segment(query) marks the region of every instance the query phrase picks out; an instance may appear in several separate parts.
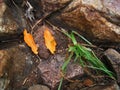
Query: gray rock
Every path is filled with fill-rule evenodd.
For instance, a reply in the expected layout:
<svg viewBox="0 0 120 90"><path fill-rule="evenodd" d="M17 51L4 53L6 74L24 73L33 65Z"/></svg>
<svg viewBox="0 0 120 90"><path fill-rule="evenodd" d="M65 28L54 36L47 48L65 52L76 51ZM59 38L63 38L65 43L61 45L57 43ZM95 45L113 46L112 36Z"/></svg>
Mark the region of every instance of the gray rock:
<svg viewBox="0 0 120 90"><path fill-rule="evenodd" d="M35 85L31 86L28 90L50 90L47 86L41 85Z"/></svg>
<svg viewBox="0 0 120 90"><path fill-rule="evenodd" d="M7 87L9 83L9 80L5 78L0 78L0 90L5 90Z"/></svg>
<svg viewBox="0 0 120 90"><path fill-rule="evenodd" d="M105 59L105 61L108 66L109 64L109 68L113 70L116 74L117 76L117 80L120 85L120 55L116 50L112 49L109 49L104 52L105 57L104 55Z"/></svg>
<svg viewBox="0 0 120 90"><path fill-rule="evenodd" d="M43 83L49 86L53 89L53 88L57 88L55 87L59 84L61 77L61 67L65 59L65 53L61 54L57 54L53 57L52 57L47 61L43 61L38 65L39 71L40 69L41 78L42 78L44 82ZM84 73L82 67L78 64L76 64L73 62L68 65L65 77L69 79L75 78L77 76L82 77Z"/></svg>

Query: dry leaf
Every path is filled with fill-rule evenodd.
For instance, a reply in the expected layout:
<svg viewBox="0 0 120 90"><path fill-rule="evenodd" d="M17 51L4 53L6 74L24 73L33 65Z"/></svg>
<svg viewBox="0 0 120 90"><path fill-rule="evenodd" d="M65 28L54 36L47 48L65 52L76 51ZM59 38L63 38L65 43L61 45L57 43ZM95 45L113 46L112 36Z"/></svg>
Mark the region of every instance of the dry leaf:
<svg viewBox="0 0 120 90"><path fill-rule="evenodd" d="M48 28L45 28L44 34L45 44L48 49L49 49L52 54L54 54L54 53L56 49L56 45L57 45L55 40L51 33L50 32Z"/></svg>
<svg viewBox="0 0 120 90"><path fill-rule="evenodd" d="M32 35L29 33L28 33L26 29L25 29L23 33L24 35L24 39L25 43L29 46L34 54L38 54L38 49L37 45L36 45Z"/></svg>
<svg viewBox="0 0 120 90"><path fill-rule="evenodd" d="M90 86L93 85L93 81L89 79L85 79L87 80L84 80L83 84L86 86Z"/></svg>

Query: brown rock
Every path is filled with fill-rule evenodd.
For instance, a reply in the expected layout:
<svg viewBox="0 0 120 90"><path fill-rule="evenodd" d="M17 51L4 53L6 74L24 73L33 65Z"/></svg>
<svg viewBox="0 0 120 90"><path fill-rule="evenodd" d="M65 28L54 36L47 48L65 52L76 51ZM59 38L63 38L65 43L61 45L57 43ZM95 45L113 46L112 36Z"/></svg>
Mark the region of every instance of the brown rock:
<svg viewBox="0 0 120 90"><path fill-rule="evenodd" d="M34 66L33 63L36 59L29 48L30 47L28 47L23 44L18 45L20 44L16 45L14 45L14 46L7 49L7 52L11 58L11 60L9 64L10 65L9 70L8 77L10 81L9 88L9 89L16 90L20 90L18 89L22 90L23 89L23 85L27 83L24 81L24 80L32 70L33 66L34 67L35 63L34 62ZM27 88L27 85L26 86Z"/></svg>
<svg viewBox="0 0 120 90"><path fill-rule="evenodd" d="M10 59L10 57L6 51L4 50L0 50L0 77L3 76L4 73L6 73L6 69L9 63L8 63Z"/></svg>
<svg viewBox="0 0 120 90"><path fill-rule="evenodd" d="M54 30L47 26L49 28L50 28L52 35L54 35L54 37L57 43L56 51L55 54L50 54L47 49L44 43L43 35L44 27L46 26L43 26L39 28L35 33L35 35L34 33L36 43L39 45L39 55L42 57L44 57L38 66L39 72L41 72L37 75L41 76L42 79L44 84L48 85L49 87L53 89L53 88L57 88L55 87L59 84L61 77L61 67L64 62L66 55L67 51L66 50L68 43L67 39L64 35L64 34L61 33L56 30ZM75 62L71 62L68 66L66 75L65 77L70 79L75 77L76 76L82 76L84 74L83 71L82 67L80 65L76 64L73 63ZM47 53L49 53L49 59L47 54Z"/></svg>
<svg viewBox="0 0 120 90"><path fill-rule="evenodd" d="M13 18L12 14L9 10L3 0L2 2L1 0L0 5L0 12L1 10L0 17L0 34L3 33L11 33L15 32L18 27L18 26L14 19Z"/></svg>
<svg viewBox="0 0 120 90"><path fill-rule="evenodd" d="M120 90L119 86L114 82L115 83L113 83L106 85L96 85L92 87L88 87L80 90Z"/></svg>
<svg viewBox="0 0 120 90"><path fill-rule="evenodd" d="M6 6L4 2L1 0L0 1L0 9L1 13L0 14L0 19L3 15L5 10L6 10Z"/></svg>
<svg viewBox="0 0 120 90"><path fill-rule="evenodd" d="M109 18L111 15L111 13L107 14L105 13L108 13L106 9L108 9L108 8L108 5L106 3L109 1L111 1L112 4L112 0L110 0L104 1L102 4L102 0L101 1L89 0L75 0L70 4L69 5L66 9L65 8L60 17L63 21L64 21L70 26L74 27L80 30L80 31L84 31L87 35L87 36L101 40L105 40L115 42L120 42L120 27L113 23L114 22L109 22L109 20L105 18L104 14L108 16L105 16ZM120 4L119 5L117 4L117 5L113 5L109 3L110 4L109 7L112 7L110 8L109 8L110 12L114 11L114 14L114 15L118 15L120 13L115 11L115 10L119 8L120 6ZM117 3L119 3L119 1L114 1L114 4ZM105 10L103 9L104 7L105 9Z"/></svg>
<svg viewBox="0 0 120 90"><path fill-rule="evenodd" d="M43 61L38 65L39 71L40 69L41 78L43 79L44 83L45 84L49 86L53 89L53 88L57 88L55 87L59 84L61 77L61 67L64 61L65 57L65 53L61 54L57 54L53 57L50 58L49 61ZM70 63L67 68L67 69L66 73L67 72L65 77L70 79L76 77L74 76L78 76L81 77L83 74L83 70L81 66L73 63Z"/></svg>
<svg viewBox="0 0 120 90"><path fill-rule="evenodd" d="M45 27L46 27L48 26L43 26L39 28L38 29L34 34L34 37L35 41L39 48L39 56L44 59L47 59L50 55L50 53L45 44L44 37L44 33Z"/></svg>
<svg viewBox="0 0 120 90"><path fill-rule="evenodd" d="M115 81L111 79L108 83L104 83L104 79L105 80L104 78L100 84L100 82L96 83L95 82L93 83L92 81L91 85L89 84L91 86L87 86L87 85L90 79L87 79L86 80L87 77L85 79L84 83L83 81L82 83L81 80L74 82L69 84L69 86L67 85L63 87L66 87L62 90L119 90L120 89L118 85ZM87 80L89 80L87 82L85 81ZM82 77L82 79L83 79L83 78ZM94 80L93 79L93 81L94 81ZM90 82L91 82L91 81L90 80Z"/></svg>
<svg viewBox="0 0 120 90"><path fill-rule="evenodd" d="M50 13L59 9L65 5L69 2L71 1L69 0L43 0L42 3L43 7L43 11L46 13Z"/></svg>

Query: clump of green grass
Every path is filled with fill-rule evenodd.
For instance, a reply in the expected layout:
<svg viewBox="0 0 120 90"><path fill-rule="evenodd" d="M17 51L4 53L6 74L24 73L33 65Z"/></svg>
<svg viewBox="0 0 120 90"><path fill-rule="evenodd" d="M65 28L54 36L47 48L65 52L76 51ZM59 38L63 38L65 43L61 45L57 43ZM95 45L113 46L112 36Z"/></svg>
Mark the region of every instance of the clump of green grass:
<svg viewBox="0 0 120 90"><path fill-rule="evenodd" d="M109 76L109 77L114 78L114 73L108 70L102 62L101 62L90 48L87 48L79 44L78 43L74 35L75 34L85 41L87 43L90 45L92 45L92 43L91 43L86 39L82 36L76 32L74 31L70 32L72 33L70 34L64 30L62 30L63 33L70 38L73 44L73 45L68 47L68 51L70 54L68 58L66 59L61 68L61 69L63 73L64 74L65 74L67 66L69 63L72 57L73 58L74 56L74 62L79 62L80 66L81 65L84 69L85 67L94 69L102 71ZM63 80L64 78L62 77L59 85L58 90L60 90L60 89L62 85Z"/></svg>

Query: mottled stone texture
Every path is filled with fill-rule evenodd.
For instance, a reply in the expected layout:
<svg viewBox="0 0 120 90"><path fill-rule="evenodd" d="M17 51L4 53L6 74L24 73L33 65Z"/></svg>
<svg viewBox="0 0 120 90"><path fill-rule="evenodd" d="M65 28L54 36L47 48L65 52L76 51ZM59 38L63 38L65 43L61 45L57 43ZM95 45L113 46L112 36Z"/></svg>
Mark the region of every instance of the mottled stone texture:
<svg viewBox="0 0 120 90"><path fill-rule="evenodd" d="M104 54L105 56L105 61L107 64L107 66L108 64L110 68L115 72L118 83L120 84L120 52L119 54L116 50L112 49L107 49L109 50L106 50Z"/></svg>
<svg viewBox="0 0 120 90"><path fill-rule="evenodd" d="M120 19L120 14L118 9L120 8L120 1L117 0L113 2L113 0L81 0L74 0L69 6L65 8L61 14L60 19L61 19L67 23L68 25L76 28L80 30L81 31L83 31L88 34L86 35L89 36L94 39L105 40L113 42L120 42L120 29L119 25Z"/></svg>

